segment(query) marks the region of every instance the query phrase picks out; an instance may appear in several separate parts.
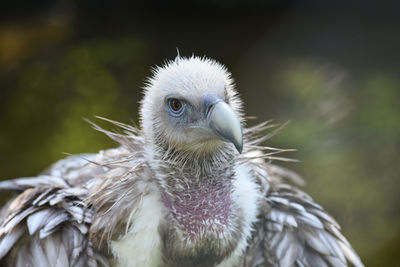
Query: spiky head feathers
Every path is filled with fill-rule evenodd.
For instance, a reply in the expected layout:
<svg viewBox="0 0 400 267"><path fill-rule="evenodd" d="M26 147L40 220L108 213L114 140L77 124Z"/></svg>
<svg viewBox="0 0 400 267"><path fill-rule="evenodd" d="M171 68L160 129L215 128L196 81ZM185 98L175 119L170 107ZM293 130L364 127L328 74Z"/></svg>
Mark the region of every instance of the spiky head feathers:
<svg viewBox="0 0 400 267"><path fill-rule="evenodd" d="M233 110L239 121L243 121L241 113L242 103L235 90L231 76L226 67L212 59L197 57L184 58L178 56L175 60L167 62L165 66L154 68L153 76L149 79L144 91L144 97L141 103L140 114L142 127L145 137L150 142L178 150L184 150L203 151L218 148L223 142L207 131L207 107L212 106L204 103L215 101L223 101Z"/></svg>

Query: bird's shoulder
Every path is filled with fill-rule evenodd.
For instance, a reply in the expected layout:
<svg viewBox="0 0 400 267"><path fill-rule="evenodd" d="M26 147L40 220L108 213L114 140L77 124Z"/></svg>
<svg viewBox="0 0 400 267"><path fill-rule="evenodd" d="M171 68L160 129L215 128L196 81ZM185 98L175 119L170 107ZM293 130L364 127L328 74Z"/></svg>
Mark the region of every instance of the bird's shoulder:
<svg viewBox="0 0 400 267"><path fill-rule="evenodd" d="M0 216L0 263L4 265L17 266L54 266L54 262L59 266L97 266L107 265L107 261L94 249L89 237L89 230L92 219L92 211L85 201L88 191L84 184L94 176L90 175L99 171L95 168L90 168L89 160L96 156L87 154L66 158L56 163L43 173L35 177L27 177L0 182L0 190L13 191L16 195L3 206Z"/></svg>
<svg viewBox="0 0 400 267"><path fill-rule="evenodd" d="M307 194L293 184L302 185L303 181L297 174L290 170L264 161L260 151L255 150L248 153L255 155L248 159L247 163L253 171L253 175L264 197L260 200L258 220L255 225L255 231L243 258L242 266L343 266L347 266L349 261L355 266L363 266L358 256L346 239L341 233L339 224L318 204Z"/></svg>

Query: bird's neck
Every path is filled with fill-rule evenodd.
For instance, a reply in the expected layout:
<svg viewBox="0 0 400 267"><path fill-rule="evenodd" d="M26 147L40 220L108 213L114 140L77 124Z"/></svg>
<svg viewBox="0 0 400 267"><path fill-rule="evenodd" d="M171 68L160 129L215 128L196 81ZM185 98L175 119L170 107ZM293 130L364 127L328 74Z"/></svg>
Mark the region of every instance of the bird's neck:
<svg viewBox="0 0 400 267"><path fill-rule="evenodd" d="M195 170L187 169L171 169L161 186L161 199L168 212L166 219L168 223L162 228L160 233L164 240L163 253L168 266L212 266L221 261L226 257L231 254L237 245L237 236L241 231L241 225L236 212L232 196L234 180L233 179L234 174L230 166L224 168L214 169L214 172L199 172ZM196 255L198 265L193 265L191 260L187 257L190 255Z"/></svg>
<svg viewBox="0 0 400 267"><path fill-rule="evenodd" d="M162 192L162 199L166 207L170 210L172 218L178 223L179 227L187 238L193 240L211 227L219 226L224 227L230 224L231 205L232 179L233 173L228 167L227 169L217 170L213 173L208 173L198 176L198 174L192 171L184 172L180 171L172 172L167 179L166 185Z"/></svg>
<svg viewBox="0 0 400 267"><path fill-rule="evenodd" d="M167 158L178 154L153 154L154 164L152 165L157 178L161 195L161 200L165 208L165 217L158 227L159 233L163 244L162 251L166 266L213 266L230 257L237 257L238 253L233 255L234 251L244 249L249 234L244 235L244 231L251 228L250 224L254 220L254 216L247 217L246 210L242 207L251 186L242 186L247 185L248 181L245 174L238 175L238 164L235 160L235 150L227 150L218 150L220 154L210 155L206 157L189 157L184 164L179 164L179 158ZM193 265L193 257L196 258L197 265ZM250 206L255 202L251 201Z"/></svg>
<svg viewBox="0 0 400 267"><path fill-rule="evenodd" d="M177 224L183 235L190 240L194 240L208 231L216 233L226 230L231 223L232 203L231 195L233 188L234 167L233 154L219 151L219 155L210 155L201 158L197 157L188 158L185 162L184 166L179 165L179 160L170 160L165 162L164 167L166 170L162 173L168 173L161 184L162 200L165 206L169 209L171 217Z"/></svg>

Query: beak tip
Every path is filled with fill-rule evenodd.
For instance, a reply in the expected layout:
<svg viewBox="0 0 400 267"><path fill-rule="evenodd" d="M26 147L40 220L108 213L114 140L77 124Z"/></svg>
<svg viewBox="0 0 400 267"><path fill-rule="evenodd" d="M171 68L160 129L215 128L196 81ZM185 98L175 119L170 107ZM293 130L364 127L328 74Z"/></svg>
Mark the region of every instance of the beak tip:
<svg viewBox="0 0 400 267"><path fill-rule="evenodd" d="M234 145L236 149L239 153L240 154L242 154L243 148L243 140L238 141L240 142L233 142Z"/></svg>
<svg viewBox="0 0 400 267"><path fill-rule="evenodd" d="M236 148L240 155L241 154L242 154L243 149L243 145L239 145L241 146L236 146Z"/></svg>

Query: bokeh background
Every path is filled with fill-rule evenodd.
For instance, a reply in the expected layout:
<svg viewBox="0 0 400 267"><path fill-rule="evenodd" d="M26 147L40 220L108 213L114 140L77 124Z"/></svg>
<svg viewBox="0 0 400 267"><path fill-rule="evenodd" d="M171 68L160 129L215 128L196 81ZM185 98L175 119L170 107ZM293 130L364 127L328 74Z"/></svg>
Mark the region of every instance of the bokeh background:
<svg viewBox="0 0 400 267"><path fill-rule="evenodd" d="M140 4L131 1L91 0L87 1L69 0L8 1L2 4L0 15L0 173L1 179L35 175L67 153L93 152L116 146L102 134L94 131L82 118L93 119L97 115L128 123L138 121L137 112L142 86L152 67L176 56L178 47L181 55L206 55L226 64L233 74L245 104L246 114L257 116L249 125L269 119L282 124L290 119L291 123L267 143L271 146L299 149L285 156L299 158L299 163L283 164L299 172L307 181L305 189L339 221L345 233L367 266L398 266L398 252L400 248L400 118L400 5L395 1L328 1L251 0L219 1L215 0L166 2L161 0L153 0Z"/></svg>

